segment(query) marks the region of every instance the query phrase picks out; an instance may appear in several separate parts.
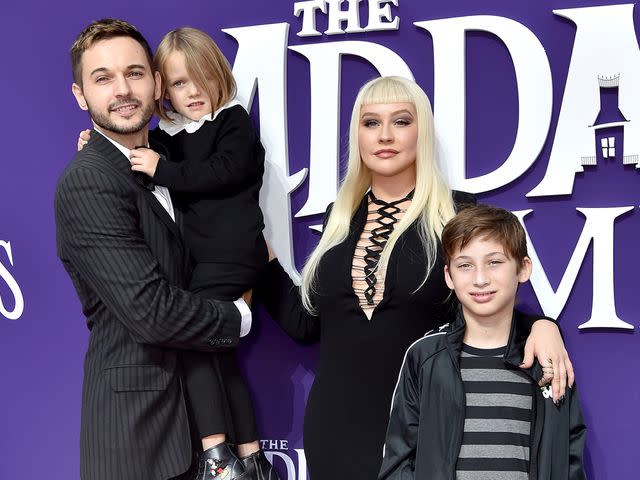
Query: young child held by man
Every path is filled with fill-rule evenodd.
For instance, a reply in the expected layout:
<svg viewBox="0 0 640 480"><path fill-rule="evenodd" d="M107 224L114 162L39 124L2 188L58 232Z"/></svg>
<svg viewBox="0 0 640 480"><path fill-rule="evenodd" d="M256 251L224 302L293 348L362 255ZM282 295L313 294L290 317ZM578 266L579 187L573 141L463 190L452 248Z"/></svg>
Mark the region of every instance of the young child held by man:
<svg viewBox="0 0 640 480"><path fill-rule="evenodd" d="M531 327L530 322L514 310L518 286L529 279L532 267L527 251L525 232L515 216L506 210L484 205L465 208L445 226L442 235L447 285L455 292L460 304L449 323L412 344L407 351L393 399L391 415L385 442L384 458L379 479L537 480L584 479L583 450L586 431L575 385L555 405L547 384L538 385L553 376L553 365L535 365L530 369L521 369L525 342Z"/></svg>

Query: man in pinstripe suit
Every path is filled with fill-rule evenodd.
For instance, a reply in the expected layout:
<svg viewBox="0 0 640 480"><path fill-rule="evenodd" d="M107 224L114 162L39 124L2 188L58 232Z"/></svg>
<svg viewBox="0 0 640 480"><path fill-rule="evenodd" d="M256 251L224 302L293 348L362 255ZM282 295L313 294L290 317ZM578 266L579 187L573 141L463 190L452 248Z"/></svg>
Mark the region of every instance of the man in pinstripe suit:
<svg viewBox="0 0 640 480"><path fill-rule="evenodd" d="M81 433L81 479L86 480L149 480L177 478L188 469L193 458L184 396L179 376L178 351L182 349L208 351L236 347L242 329L247 330L251 315L244 302L218 302L202 299L182 289L188 275L188 255L181 239L168 190L152 186L131 172L129 150L148 145L148 123L160 91L159 75L152 70L150 47L135 27L121 21L108 19L92 23L80 34L71 50L74 79L73 92L80 107L90 113L95 129L88 144L79 152L60 177L55 198L58 254L76 289L90 330L89 344L84 363Z"/></svg>

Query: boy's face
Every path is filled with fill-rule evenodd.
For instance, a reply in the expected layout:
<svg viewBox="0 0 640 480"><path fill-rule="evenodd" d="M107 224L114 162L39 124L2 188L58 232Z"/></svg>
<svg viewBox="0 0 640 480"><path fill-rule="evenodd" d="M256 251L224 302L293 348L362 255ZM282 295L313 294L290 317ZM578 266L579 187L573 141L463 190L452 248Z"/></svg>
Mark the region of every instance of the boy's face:
<svg viewBox="0 0 640 480"><path fill-rule="evenodd" d="M445 279L448 287L455 290L456 295L461 303L466 319L474 318L479 320L486 319L511 319L518 285L528 280L531 273L531 262L528 256L524 258L519 269L517 262L506 254L503 245L495 240L484 237L472 239L464 249L457 248L451 257L449 265L445 266Z"/></svg>

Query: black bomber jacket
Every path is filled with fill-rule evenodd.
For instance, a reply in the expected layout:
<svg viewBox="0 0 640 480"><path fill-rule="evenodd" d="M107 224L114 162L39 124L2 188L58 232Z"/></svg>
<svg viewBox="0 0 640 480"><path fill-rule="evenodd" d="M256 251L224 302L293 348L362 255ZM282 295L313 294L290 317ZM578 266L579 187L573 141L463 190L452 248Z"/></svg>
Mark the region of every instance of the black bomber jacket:
<svg viewBox="0 0 640 480"><path fill-rule="evenodd" d="M459 364L465 328L465 322L460 308L455 321L431 332L411 345L407 351L393 399L391 415L385 442L384 458L378 480L454 480L456 475L456 465L463 435L466 402ZM565 400L559 407L555 406L548 390L537 386L537 381L543 374L537 361L532 368L524 371L531 377L533 395L532 441L529 480L575 480L586 479L582 461L586 430L579 404L576 384L565 392ZM504 359L507 368L518 369L523 359L524 346L531 327L531 318L514 312L510 336Z"/></svg>

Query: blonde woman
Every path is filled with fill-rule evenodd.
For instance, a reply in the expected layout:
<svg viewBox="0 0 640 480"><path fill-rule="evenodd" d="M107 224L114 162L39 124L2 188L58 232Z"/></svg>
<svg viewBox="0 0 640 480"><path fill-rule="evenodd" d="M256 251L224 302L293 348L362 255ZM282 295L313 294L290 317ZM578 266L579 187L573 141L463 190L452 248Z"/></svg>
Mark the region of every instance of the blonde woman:
<svg viewBox="0 0 640 480"><path fill-rule="evenodd" d="M356 99L350 125L348 170L335 202L327 211L322 237L303 269L301 289L296 289L277 261L271 261L257 292L273 317L292 338L305 342L320 341L320 355L315 381L310 393L305 416L304 443L310 474L313 480L348 479L368 480L377 478L393 391L404 354L409 345L428 331L441 325L448 293L443 274L443 261L439 238L445 223L454 216L458 204L475 201L471 195L452 192L445 183L435 161L432 111L426 95L415 82L395 77L383 77L371 81L363 86ZM532 333L527 361L535 348L538 358L553 359L557 377L565 377L565 364L572 383L572 369L557 328L552 322L538 321Z"/></svg>

